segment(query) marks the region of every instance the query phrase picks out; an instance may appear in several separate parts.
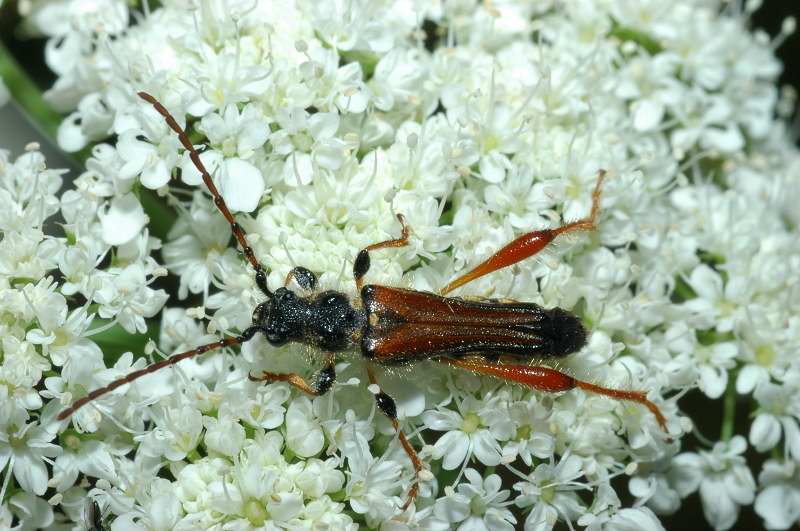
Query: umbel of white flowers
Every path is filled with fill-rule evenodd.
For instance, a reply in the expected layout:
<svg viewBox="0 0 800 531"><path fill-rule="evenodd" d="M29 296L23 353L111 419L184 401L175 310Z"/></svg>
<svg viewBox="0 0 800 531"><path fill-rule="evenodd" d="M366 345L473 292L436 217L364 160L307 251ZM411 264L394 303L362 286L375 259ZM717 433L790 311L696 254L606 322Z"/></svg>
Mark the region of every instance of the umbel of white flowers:
<svg viewBox="0 0 800 531"><path fill-rule="evenodd" d="M660 517L681 511L682 498L699 493L706 519L716 530L733 527L742 508L751 505L769 529L787 529L800 521L800 299L799 158L780 117L793 112L791 95L777 91L775 49L794 28L790 19L775 41L747 27L756 2L623 0L558 2L272 1L201 0L191 9L174 1L133 13L127 1L18 3L27 28L47 36L46 61L58 78L45 97L66 115L57 140L68 151L92 148L84 170L69 191L59 192L64 177L34 149L16 158L0 151L0 469L0 527L46 528L84 520L87 499L97 501L100 517L120 529L552 529L558 522L587 529L663 529ZM200 155L277 289L295 264L320 274L320 288L354 292L349 266L359 248L398 234L394 213L402 212L413 228L409 247L374 253L369 282L434 291L521 233L587 215L597 169L609 169L597 232L561 243L547 255L480 279L456 294L522 300L573 311L591 331L587 346L560 366L578 377L621 388L646 389L666 414L672 439L665 439L647 409L575 391L551 396L427 363L381 374L381 383L397 401L400 421L426 467L420 495L407 510L400 510L415 475L391 428L364 387L364 365L354 357L340 360L334 392L312 400L283 383L255 384L246 377L263 371L313 373L304 347L273 348L258 337L238 350L222 349L125 385L58 423L54 418L67 404L150 361L245 329L263 296L180 142L158 113L135 95L142 89L156 96L205 148ZM170 208L165 213L143 208L144 189L155 190ZM146 347L113 349L109 333L121 329L132 346L153 335ZM681 398L690 392L707 400L707 408L683 410ZM739 434L733 422L739 407L755 412ZM167 274L179 284L172 298L154 282ZM53 235L41 228L58 214L64 222ZM759 472L751 457L772 452Z"/></svg>

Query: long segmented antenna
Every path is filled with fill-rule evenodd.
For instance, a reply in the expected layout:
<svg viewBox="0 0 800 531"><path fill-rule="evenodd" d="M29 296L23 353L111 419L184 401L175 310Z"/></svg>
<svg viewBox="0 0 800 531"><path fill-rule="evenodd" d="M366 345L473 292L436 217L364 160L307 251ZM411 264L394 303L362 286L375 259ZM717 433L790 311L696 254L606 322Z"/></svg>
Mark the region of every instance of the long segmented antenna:
<svg viewBox="0 0 800 531"><path fill-rule="evenodd" d="M149 365L142 369L128 374L112 382L106 386L95 390L77 400L69 407L58 414L57 420L64 420L85 405L125 384L130 383L144 376L155 372L165 367L173 365L183 360L197 356L209 351L229 346L239 345L251 339L259 329L255 327L249 327L240 336L226 338L216 342L200 346L192 350L177 354Z"/></svg>
<svg viewBox="0 0 800 531"><path fill-rule="evenodd" d="M238 242L246 259L250 262L255 270L255 277L256 283L261 291L271 298L273 293L268 289L265 271L256 258L252 249L247 242L244 231L234 218L213 182L211 177L200 158L199 154L190 141L188 136L168 110L154 97L146 92L141 91L136 94L152 105L157 112L163 116L167 124L178 136L180 142L189 153L190 158L197 169L200 173L205 184L212 195L216 206L231 226L231 231Z"/></svg>
<svg viewBox="0 0 800 531"><path fill-rule="evenodd" d="M212 195L216 206L230 225L232 233L242 249L244 255L254 268L256 284L270 299L273 294L268 288L265 270L256 258L252 249L247 242L245 232L235 220L215 185L186 133L167 109L151 95L145 92L137 92L138 96L152 105L158 113L163 116L167 124L178 136L180 142L188 152L193 163L200 173L205 184ZM255 326L244 330L240 336L226 338L216 342L200 346L192 350L180 353L149 365L143 369L131 373L112 382L106 386L95 390L74 402L71 406L59 413L57 420L64 420L85 405L125 384L130 383L146 375L175 364L183 360L197 356L209 351L229 346L239 345L251 339L258 330Z"/></svg>

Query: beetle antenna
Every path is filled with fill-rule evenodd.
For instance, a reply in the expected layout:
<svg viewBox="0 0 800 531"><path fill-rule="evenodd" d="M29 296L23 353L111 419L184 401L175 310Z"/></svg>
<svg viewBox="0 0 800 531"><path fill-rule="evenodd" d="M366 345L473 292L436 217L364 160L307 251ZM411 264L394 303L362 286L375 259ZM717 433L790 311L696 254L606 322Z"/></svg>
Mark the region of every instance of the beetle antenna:
<svg viewBox="0 0 800 531"><path fill-rule="evenodd" d="M173 365L183 360L197 356L209 351L225 347L238 345L250 340L258 331L258 327L248 327L239 336L226 338L218 341L200 346L192 350L180 353L151 364L142 369L130 373L112 382L106 386L95 390L77 400L69 407L58 414L57 419L63 421L85 405L125 384L130 383L144 376L155 372L165 367Z"/></svg>
<svg viewBox="0 0 800 531"><path fill-rule="evenodd" d="M262 265L258 262L252 249L245 238L246 234L239 224L234 219L225 202L212 180L211 176L201 160L198 152L192 144L187 134L167 109L154 97L141 90L137 95L152 105L157 112L163 116L167 124L178 136L180 142L187 151L194 165L200 173L203 181L213 197L214 203L230 225L232 233L239 244L245 257L255 269L255 280L259 288L267 297L272 298L273 294L268 288L266 274Z"/></svg>

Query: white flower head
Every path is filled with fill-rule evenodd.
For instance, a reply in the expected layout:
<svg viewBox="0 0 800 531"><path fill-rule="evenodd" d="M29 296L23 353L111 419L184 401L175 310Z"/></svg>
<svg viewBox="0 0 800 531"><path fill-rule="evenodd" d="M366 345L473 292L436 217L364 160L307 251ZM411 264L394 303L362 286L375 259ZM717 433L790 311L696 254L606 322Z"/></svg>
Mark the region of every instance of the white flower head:
<svg viewBox="0 0 800 531"><path fill-rule="evenodd" d="M49 169L34 145L17 159L0 150L0 462L3 466L0 522L28 528L74 525L86 483L117 528L446 529L550 529L562 522L590 529L661 529L657 514L681 511L684 497L698 494L707 520L718 530L735 526L741 509L753 504L769 528L784 529L797 524L798 390L800 332L797 171L800 159L781 117L791 116L792 98L775 87L780 68L774 51L793 30L792 18L773 41L749 27L758 2L639 1L489 2L205 0L134 8L124 1L18 2L25 28L48 38L43 60L58 77L46 97L63 115L56 141L68 152L89 153L84 172L62 193L62 171ZM365 387L364 362L293 341L276 349L262 333L270 316L252 311L273 296L257 284L252 265L260 263L274 294L297 265L318 275L313 295L292 281L285 287L306 301L330 290L345 293L364 327L373 326L351 272L362 248L398 237L398 213L409 226L408 246L373 250L364 283L437 291L513 242L516 252L533 249L573 221L584 230L558 237L541 253L468 283L456 296L569 310L587 330L588 344L570 357L476 349L487 363L542 365L565 374L529 379L530 388L422 359L427 349L405 365L377 357L368 363L392 366L375 374L397 406L397 426L387 420ZM646 394L669 419L667 435L644 405L570 388L570 380ZM338 379L325 396L311 398L295 388L301 377L313 385L331 355ZM503 335L532 327L547 336L565 332L545 319L502 328ZM774 452L755 483L745 433L755 452ZM160 371L145 370L146 364L183 351L190 358ZM56 420L59 411L85 396L95 397L68 420ZM279 382L249 382L261 370L292 375ZM616 494L614 479L626 474L634 501ZM590 228L598 171L608 172ZM710 418L720 411L722 431L717 439ZM346 337L358 351L361 325ZM253 254L242 257L240 228ZM417 477L411 447L423 463ZM404 498L419 480L417 500ZM756 412L744 427L742 408Z"/></svg>

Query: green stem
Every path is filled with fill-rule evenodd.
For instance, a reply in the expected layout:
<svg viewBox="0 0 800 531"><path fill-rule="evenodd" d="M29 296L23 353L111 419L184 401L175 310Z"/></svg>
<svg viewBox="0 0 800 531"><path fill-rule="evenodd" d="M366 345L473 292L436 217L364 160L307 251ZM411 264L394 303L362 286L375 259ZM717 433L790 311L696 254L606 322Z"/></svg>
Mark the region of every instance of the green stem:
<svg viewBox="0 0 800 531"><path fill-rule="evenodd" d="M56 139L58 129L63 117L58 113L47 103L38 87L31 79L0 40L0 76L8 88L14 101L20 106L36 125L42 129L46 136Z"/></svg>
<svg viewBox="0 0 800 531"><path fill-rule="evenodd" d="M734 431L734 427L736 410L736 399L735 378L731 377L734 375L729 375L729 381L725 392L723 406L724 410L723 415L723 419L720 437L722 441L729 441L733 435Z"/></svg>
<svg viewBox="0 0 800 531"><path fill-rule="evenodd" d="M194 463L203 458L196 448L195 449L191 451L187 454L187 459L191 462L189 463Z"/></svg>
<svg viewBox="0 0 800 531"><path fill-rule="evenodd" d="M152 235L160 239L165 240L177 217L177 212L171 207L153 190L142 188L138 191L138 196L143 208L149 219L148 227Z"/></svg>

